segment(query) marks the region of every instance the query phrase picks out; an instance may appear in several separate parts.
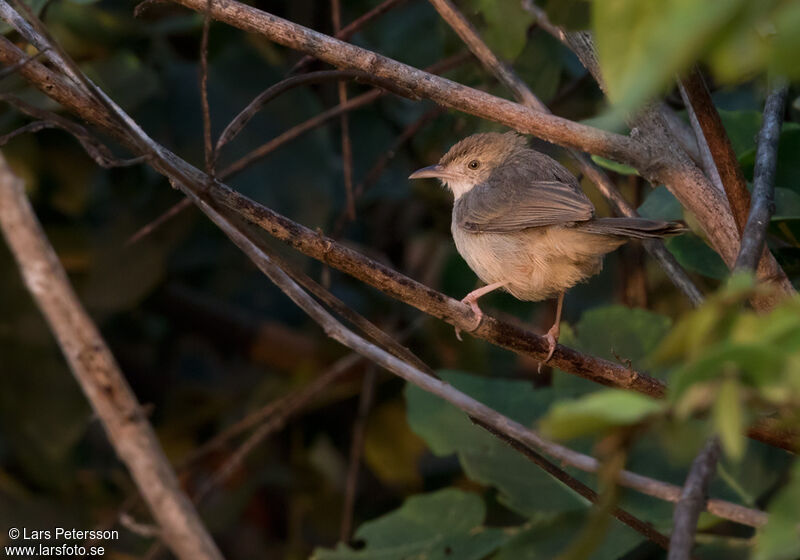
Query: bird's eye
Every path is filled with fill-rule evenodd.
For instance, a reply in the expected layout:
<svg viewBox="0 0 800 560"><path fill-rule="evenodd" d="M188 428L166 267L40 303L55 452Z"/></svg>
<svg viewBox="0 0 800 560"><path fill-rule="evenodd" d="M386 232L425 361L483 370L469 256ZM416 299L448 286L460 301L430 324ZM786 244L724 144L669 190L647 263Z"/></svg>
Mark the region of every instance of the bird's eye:
<svg viewBox="0 0 800 560"><path fill-rule="evenodd" d="M480 165L479 161L477 160L473 160L469 162L468 167L473 170L478 169Z"/></svg>

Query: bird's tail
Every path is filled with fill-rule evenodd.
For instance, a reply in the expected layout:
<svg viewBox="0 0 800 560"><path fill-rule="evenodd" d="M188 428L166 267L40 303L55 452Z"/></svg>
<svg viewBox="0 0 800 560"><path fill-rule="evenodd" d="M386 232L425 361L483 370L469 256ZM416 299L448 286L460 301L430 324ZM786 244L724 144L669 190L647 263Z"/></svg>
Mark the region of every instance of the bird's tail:
<svg viewBox="0 0 800 560"><path fill-rule="evenodd" d="M685 232L689 229L683 221L660 221L634 217L622 217L620 218L599 218L580 223L578 227L583 231L594 234L619 236L636 239L658 238L674 236Z"/></svg>

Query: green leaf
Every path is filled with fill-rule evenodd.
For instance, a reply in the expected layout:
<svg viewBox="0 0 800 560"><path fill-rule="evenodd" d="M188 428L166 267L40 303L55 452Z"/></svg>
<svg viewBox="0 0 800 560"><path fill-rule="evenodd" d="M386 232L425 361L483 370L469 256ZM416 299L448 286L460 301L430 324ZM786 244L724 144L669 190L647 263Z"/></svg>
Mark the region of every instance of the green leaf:
<svg viewBox="0 0 800 560"><path fill-rule="evenodd" d="M610 389L598 391L575 400L557 402L540 422L540 429L550 437L561 439L570 439L585 435L603 432L611 428L635 424L664 409L664 403L640 394L622 390Z"/></svg>
<svg viewBox="0 0 800 560"><path fill-rule="evenodd" d="M555 517L534 522L503 545L492 560L534 560L558 558L574 541L577 535L589 520L586 513L567 513ZM641 535L614 519L603 540L590 556L591 560L616 560L623 557L642 541Z"/></svg>
<svg viewBox="0 0 800 560"><path fill-rule="evenodd" d="M744 422L739 385L735 378L729 377L722 382L713 409L713 418L716 431L719 435L722 446L727 455L734 460L739 460L743 455L745 447Z"/></svg>
<svg viewBox="0 0 800 560"><path fill-rule="evenodd" d="M541 30L535 30L531 35L523 51L516 59L515 70L536 96L544 102L549 102L558 91L563 64L563 58L559 52L563 48L557 40Z"/></svg>
<svg viewBox="0 0 800 560"><path fill-rule="evenodd" d="M699 237L689 232L680 236L672 238L666 241L665 245L683 267L708 277L721 280L728 276L729 270L720 256Z"/></svg>
<svg viewBox="0 0 800 560"><path fill-rule="evenodd" d="M643 217L662 220L679 220L683 219L683 210L681 205L677 198L663 185L652 190L643 203L638 209L638 213Z"/></svg>
<svg viewBox="0 0 800 560"><path fill-rule="evenodd" d="M366 548L357 551L341 544L334 550L317 549L311 557L316 560L403 560L411 558L425 558L431 560L480 560L493 552L509 538L502 530L483 527L485 508L482 499L474 494L450 488L438 492L410 497L398 510L364 524L356 531L355 538L366 541Z"/></svg>
<svg viewBox="0 0 800 560"><path fill-rule="evenodd" d="M671 321L668 317L643 309L634 309L619 305L611 305L590 310L584 313L575 327L578 337L578 347L585 352L612 360L624 359L636 363L644 359L650 352L654 350L671 327Z"/></svg>
<svg viewBox="0 0 800 560"><path fill-rule="evenodd" d="M694 62L703 51L737 14L745 0L719 0L715 2L697 2L693 0L594 0L592 15L599 61L608 86L610 98L620 112L630 112L661 91L674 81L674 77Z"/></svg>
<svg viewBox="0 0 800 560"><path fill-rule="evenodd" d="M555 25L570 30L585 30L589 28L591 21L591 16L590 3L586 0L547 0L545 7L548 19Z"/></svg>
<svg viewBox="0 0 800 560"><path fill-rule="evenodd" d="M602 167L623 175L639 175L638 171L634 168L597 155L592 155L591 158L594 163Z"/></svg>
<svg viewBox="0 0 800 560"><path fill-rule="evenodd" d="M465 414L448 403L412 385L406 385L408 420L410 427L428 443L432 452L440 456L457 453L465 473L473 480L499 489L499 501L511 509L529 517L585 509L587 502L565 486L556 481L518 452L472 423ZM458 372L447 371L439 373L440 377L471 396L527 426L545 412L553 396L550 389L534 389L528 381L513 381L480 377Z"/></svg>
<svg viewBox="0 0 800 560"><path fill-rule="evenodd" d="M796 560L800 555L800 462L795 462L790 483L781 490L773 499L768 508L769 520L767 524L758 534L754 560Z"/></svg>
<svg viewBox="0 0 800 560"><path fill-rule="evenodd" d="M754 149L756 144L756 138L761 126L762 118L762 113L759 111L732 111L717 109L731 143L738 158L740 158L749 151Z"/></svg>
<svg viewBox="0 0 800 560"><path fill-rule="evenodd" d="M486 23L486 29L482 37L495 54L506 60L514 60L519 56L525 46L527 39L527 31L534 18L528 11L524 9L518 0L470 0L472 10L480 13Z"/></svg>

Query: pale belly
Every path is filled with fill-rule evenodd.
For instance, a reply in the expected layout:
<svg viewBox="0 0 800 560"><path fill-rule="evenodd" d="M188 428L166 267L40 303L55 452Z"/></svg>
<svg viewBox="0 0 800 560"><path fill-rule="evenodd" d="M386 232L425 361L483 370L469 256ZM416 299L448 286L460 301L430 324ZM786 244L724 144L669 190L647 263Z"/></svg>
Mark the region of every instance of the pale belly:
<svg viewBox="0 0 800 560"><path fill-rule="evenodd" d="M622 244L623 240L619 238L589 234L567 227L555 226L539 228L532 228L511 234L497 233L471 233L465 232L453 224L452 233L458 251L478 277L487 284L498 282L507 282L505 289L520 300L537 301L554 297L600 271L602 267L602 256Z"/></svg>

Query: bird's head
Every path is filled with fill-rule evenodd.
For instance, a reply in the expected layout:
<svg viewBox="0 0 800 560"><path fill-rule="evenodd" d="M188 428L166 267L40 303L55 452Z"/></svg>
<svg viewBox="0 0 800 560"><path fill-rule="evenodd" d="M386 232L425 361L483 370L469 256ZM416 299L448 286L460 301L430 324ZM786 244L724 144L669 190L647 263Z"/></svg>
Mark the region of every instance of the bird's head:
<svg viewBox="0 0 800 560"><path fill-rule="evenodd" d="M520 151L526 149L526 141L524 137L514 132L506 133L483 133L471 135L454 145L441 159L437 164L420 169L410 175L408 179L437 178L453 192L456 199L463 195L476 185L485 182L496 168Z"/></svg>

